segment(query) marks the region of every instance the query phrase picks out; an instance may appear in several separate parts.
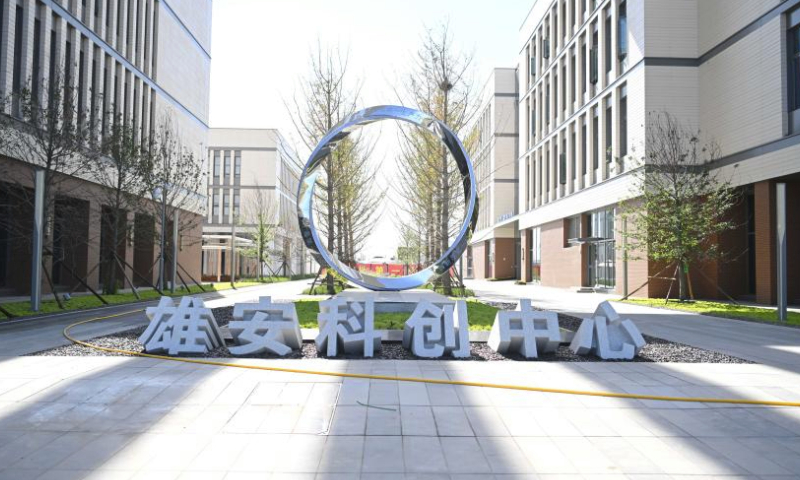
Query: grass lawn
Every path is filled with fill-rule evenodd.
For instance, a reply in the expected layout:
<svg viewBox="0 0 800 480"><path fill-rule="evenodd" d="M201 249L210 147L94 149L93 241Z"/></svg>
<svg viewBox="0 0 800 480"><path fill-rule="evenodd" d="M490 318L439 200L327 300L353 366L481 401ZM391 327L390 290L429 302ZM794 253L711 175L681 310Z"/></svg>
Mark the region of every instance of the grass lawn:
<svg viewBox="0 0 800 480"><path fill-rule="evenodd" d="M468 315L470 330L490 330L493 323L497 309L493 307L474 300L467 300ZM302 300L295 303L299 321L301 328L318 328L317 319L317 315L319 312L319 300ZM375 329L387 330L391 329L400 330L411 315L410 312L400 312L396 313L375 313Z"/></svg>
<svg viewBox="0 0 800 480"><path fill-rule="evenodd" d="M777 323L777 312L775 308L769 308L755 307L718 302L708 301L702 301L682 302L675 300L670 300L666 305L663 299L629 299L624 302L652 307L672 309L725 318L744 319L775 323ZM788 324L800 326L800 313L789 311L787 317Z"/></svg>
<svg viewBox="0 0 800 480"><path fill-rule="evenodd" d="M93 295L73 296L69 301L63 301L65 309L61 310L55 300L42 300L39 312L31 312L30 307L30 301L8 303L3 303L2 306L16 316L23 316L36 314L55 313L66 311L79 310L103 306L104 304ZM102 295L109 304L121 304L134 302L138 301L133 293L120 293L112 295ZM265 280L261 282L254 280L243 280L235 284L237 288L253 286L262 283L270 283L288 281L286 277L277 277L270 280ZM226 290L231 288L229 281L217 283L203 284L206 292ZM168 295L175 296L203 293L196 285L191 285L188 291L181 286L172 294L164 292ZM153 289L139 291L142 300L151 300L160 298L160 294ZM0 312L0 321L8 318Z"/></svg>

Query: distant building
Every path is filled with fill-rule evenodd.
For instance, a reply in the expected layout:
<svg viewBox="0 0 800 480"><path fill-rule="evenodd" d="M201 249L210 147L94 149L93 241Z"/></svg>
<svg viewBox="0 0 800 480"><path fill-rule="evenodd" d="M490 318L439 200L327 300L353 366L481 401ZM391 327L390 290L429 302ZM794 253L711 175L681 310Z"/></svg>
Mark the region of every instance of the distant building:
<svg viewBox="0 0 800 480"><path fill-rule="evenodd" d="M166 117L170 118L183 146L199 154L207 142L210 72L211 0L63 0L59 1L3 0L0 4L0 94L17 93L27 86L44 101L48 94L41 82L59 76L78 92L79 109L103 112L104 132L110 122L121 116L146 138ZM59 232L45 231L46 266L58 291L84 290L76 276L95 288L100 286L102 275L101 254L111 248L107 230L101 227L101 219L108 207L98 200L99 185L85 179L72 177L68 194L57 194L53 216L46 222ZM150 233L159 223L150 215L128 213L127 222L129 237L117 247L117 252L128 263L123 272L138 285L156 281L157 269L153 266L159 254L159 244ZM7 229L0 227L0 294L21 295L30 293L31 250L29 241L13 238ZM181 233L178 260L181 267L193 277L200 277L200 224L198 220L196 230ZM32 208L17 208L9 198L10 188L31 188L33 184L13 185L0 178L0 226L32 220ZM0 168L24 178L32 178L30 167L0 152ZM182 220L201 215L200 211L183 211ZM11 108L0 115L20 115ZM48 283L43 282L43 291L49 291Z"/></svg>
<svg viewBox="0 0 800 480"><path fill-rule="evenodd" d="M252 256L242 255L250 246L250 234L254 229L256 211L267 211L276 227L276 235L272 246L273 260L263 273L285 275L317 273L299 235L296 205L296 198L301 167L297 157L276 129L238 129L214 128L209 131L208 170L208 205L206 221L203 227L203 253L202 266L203 278L207 280L228 280L234 267L237 278L257 276L259 262ZM235 224L237 254L233 262L231 247Z"/></svg>
<svg viewBox="0 0 800 480"><path fill-rule="evenodd" d="M470 135L475 144L471 155L478 181L479 212L478 223L467 250L466 278L487 278L509 279L518 277L519 265L519 237L514 218L517 212L517 187L518 177L516 157L518 136L517 121L517 81L516 70L512 68L495 68L481 92L481 104L477 118Z"/></svg>

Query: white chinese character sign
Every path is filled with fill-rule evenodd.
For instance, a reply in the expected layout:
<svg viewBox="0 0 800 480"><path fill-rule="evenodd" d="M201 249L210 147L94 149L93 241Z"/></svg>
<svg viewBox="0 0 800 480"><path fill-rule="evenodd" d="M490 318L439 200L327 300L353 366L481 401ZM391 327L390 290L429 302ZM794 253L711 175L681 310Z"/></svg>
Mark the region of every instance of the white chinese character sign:
<svg viewBox="0 0 800 480"><path fill-rule="evenodd" d="M578 355L587 355L592 352L602 359L620 359L631 360L639 353L646 343L638 329L631 320L621 318L608 301L604 301L598 306L592 318L584 319L574 337L569 348Z"/></svg>
<svg viewBox="0 0 800 480"><path fill-rule="evenodd" d="M158 307L150 307L146 308L146 314L151 321L139 339L148 353L166 353L170 355L189 354L204 354L224 344L220 330L210 309L206 308L202 300L197 298L187 296L181 299L179 305L175 306L173 299L169 297L161 297Z"/></svg>
<svg viewBox="0 0 800 480"><path fill-rule="evenodd" d="M534 310L529 299L519 299L519 310L507 311L498 311L487 342L489 347L500 354L517 353L526 358L538 358L538 354L554 352L560 345L561 337L557 313Z"/></svg>
<svg viewBox="0 0 800 480"><path fill-rule="evenodd" d="M346 354L360 354L366 357L372 357L375 351L381 349L381 334L374 329L374 298L369 298L363 302L348 300L339 296L320 302L320 312L318 316L319 335L315 338L315 342L318 352L330 357L336 356L341 348Z"/></svg>
<svg viewBox="0 0 800 480"><path fill-rule="evenodd" d="M458 301L453 304L437 305L427 301L421 301L417 305L411 316L404 326L403 341L404 348L409 348L414 355L425 358L436 358L448 355L457 358L470 357L469 331L466 302Z"/></svg>
<svg viewBox="0 0 800 480"><path fill-rule="evenodd" d="M258 303L239 303L235 305L233 315L234 320L228 324L235 346L228 347L231 354L236 356L247 355L253 355L267 352L282 356L286 355L294 349L302 349L302 337L295 307L293 303L272 303L271 297L260 297Z"/></svg>

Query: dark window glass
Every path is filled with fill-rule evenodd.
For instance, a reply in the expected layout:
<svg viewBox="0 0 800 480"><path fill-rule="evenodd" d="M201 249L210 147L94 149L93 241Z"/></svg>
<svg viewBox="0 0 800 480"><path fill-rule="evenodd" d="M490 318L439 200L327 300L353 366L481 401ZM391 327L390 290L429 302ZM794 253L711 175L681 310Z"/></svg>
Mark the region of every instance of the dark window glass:
<svg viewBox="0 0 800 480"><path fill-rule="evenodd" d="M14 94L18 94L22 89L22 52L23 30L23 8L17 5L15 12L15 31L14 52L13 75L12 86Z"/></svg>
<svg viewBox="0 0 800 480"><path fill-rule="evenodd" d="M234 161L234 176L236 177L240 177L241 175L241 163L242 161L241 156L241 152L237 151L235 152Z"/></svg>
<svg viewBox="0 0 800 480"><path fill-rule="evenodd" d="M623 86L620 91L619 120L620 126L620 130L619 134L620 138L620 156L621 158L627 155L628 147L628 130L627 107L627 87Z"/></svg>
<svg viewBox="0 0 800 480"><path fill-rule="evenodd" d="M218 151L214 151L213 174L215 178L215 182L219 182L220 170L220 152Z"/></svg>
<svg viewBox="0 0 800 480"><path fill-rule="evenodd" d="M600 141L599 136L599 126L598 107L594 107L592 111L593 116L592 121L592 130L593 166L596 170L599 166L599 145Z"/></svg>
<svg viewBox="0 0 800 480"><path fill-rule="evenodd" d="M32 84L32 95L38 101L40 92L41 72L40 62L41 60L41 22L37 17L34 21L32 64L32 76L31 80Z"/></svg>
<svg viewBox="0 0 800 480"><path fill-rule="evenodd" d="M607 73L612 71L612 63L611 59L612 55L612 43L611 39L612 35L612 24L610 16L607 16L605 22L605 31L604 33L605 37L604 41L605 53L605 65Z"/></svg>
<svg viewBox="0 0 800 480"><path fill-rule="evenodd" d="M619 6L618 31L618 56L621 60L627 57L628 51L628 42L627 15L626 2L621 2Z"/></svg>
<svg viewBox="0 0 800 480"><path fill-rule="evenodd" d="M605 148L606 162L612 162L612 128L613 122L612 111L612 107L609 100L606 108L605 125Z"/></svg>
<svg viewBox="0 0 800 480"><path fill-rule="evenodd" d="M80 122L83 114L84 108L84 90L85 80L84 76L85 55L83 49L79 52L78 75L78 103L77 107L78 113L78 121Z"/></svg>
<svg viewBox="0 0 800 480"><path fill-rule="evenodd" d="M582 154L582 170L585 174L588 168L587 161L588 157L587 144L587 131L586 120L584 116L581 121L582 125L581 127L582 131L582 146L581 150Z"/></svg>
<svg viewBox="0 0 800 480"><path fill-rule="evenodd" d="M570 138L571 154L570 162L571 161L572 177L573 181L577 176L576 167L576 135L574 131L573 131Z"/></svg>
<svg viewBox="0 0 800 480"><path fill-rule="evenodd" d="M49 78L48 93L49 99L52 99L54 92L56 72L56 34L55 30L51 30L50 44L49 67Z"/></svg>
<svg viewBox="0 0 800 480"><path fill-rule="evenodd" d="M789 56L789 66L788 71L789 77L788 81L789 91L789 110L792 111L800 108L800 25L789 30L787 40Z"/></svg>

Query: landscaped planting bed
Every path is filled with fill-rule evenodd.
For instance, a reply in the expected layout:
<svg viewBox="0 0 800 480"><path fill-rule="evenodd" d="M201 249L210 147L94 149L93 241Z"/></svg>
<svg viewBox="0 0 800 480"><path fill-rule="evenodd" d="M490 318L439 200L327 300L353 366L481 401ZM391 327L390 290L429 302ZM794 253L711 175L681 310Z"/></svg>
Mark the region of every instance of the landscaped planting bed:
<svg viewBox="0 0 800 480"><path fill-rule="evenodd" d="M634 361L642 362L723 363L753 363L746 360L721 353L702 349L645 335L646 345ZM519 355L502 355L495 352L482 342L471 342L471 356L463 359L444 357L440 360L481 361L539 361L594 362L604 361L593 355L579 356L572 353L566 345L561 345L555 353L542 355L537 359L528 360ZM140 327L111 335L94 338L89 341L99 346L143 353L143 345L137 340L146 327ZM475 301L470 307L470 330L489 330L492 322L485 320L491 311L491 320L498 309L512 309L517 305L512 303L484 303ZM74 344L38 352L32 355L101 356L114 356L123 354L103 351ZM410 360L419 359L397 342L383 342L382 347L371 359L396 360ZM302 349L281 357L265 354L252 358L287 359L325 358L317 352L314 342L305 341ZM316 322L310 323L311 313L316 317L313 302L298 302L298 314L302 328L316 328ZM388 322L393 326L400 317L407 318L408 314L376 314L376 329L386 328ZM212 309L219 326L225 326L232 318L233 306ZM559 313L560 327L574 332L579 327L581 319ZM233 357L225 346L209 352L207 358L228 358ZM365 357L341 354L336 359L359 360Z"/></svg>

